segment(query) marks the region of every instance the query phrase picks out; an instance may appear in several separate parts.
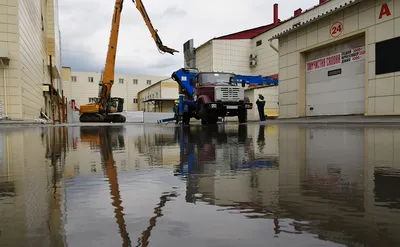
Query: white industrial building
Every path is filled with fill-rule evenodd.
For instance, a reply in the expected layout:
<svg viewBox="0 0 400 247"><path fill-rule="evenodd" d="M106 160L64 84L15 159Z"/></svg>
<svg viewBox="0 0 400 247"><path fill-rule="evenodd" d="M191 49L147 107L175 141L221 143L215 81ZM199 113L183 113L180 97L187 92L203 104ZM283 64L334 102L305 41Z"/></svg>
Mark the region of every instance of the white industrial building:
<svg viewBox="0 0 400 247"><path fill-rule="evenodd" d="M178 99L179 95L179 87L178 83L171 79L165 79L167 80L160 81L142 90L138 94L139 103L138 110L146 112L168 112L172 113L175 105L174 101Z"/></svg>
<svg viewBox="0 0 400 247"><path fill-rule="evenodd" d="M77 107L86 104L94 102L94 98L98 98L99 87L99 83L101 79L101 72L83 72L71 71L71 67L63 67L63 85L64 95L67 97L68 101L74 100ZM169 76L140 75L132 74L126 74L116 73L112 90L112 97L119 97L124 98L124 111L139 111L139 102L138 93L143 90L155 84L160 81L170 78ZM174 98L178 98L177 92Z"/></svg>
<svg viewBox="0 0 400 247"><path fill-rule="evenodd" d="M185 66L196 67L201 71L220 71L267 76L279 75L279 86L252 90L247 89L246 94L254 103L259 92L267 95L267 109L276 106L280 118L331 115L349 115L353 114L370 115L398 115L400 111L400 63L398 58L400 54L400 0L319 0L314 7L304 11L300 8L295 10L293 17L283 21L278 20L278 6L274 4L274 20L272 24L213 39L190 51L192 44L186 43Z"/></svg>
<svg viewBox="0 0 400 247"><path fill-rule="evenodd" d="M273 9L274 14L272 23L262 26L230 34L214 38L195 48L193 46L193 40L188 41L184 46L185 60L185 67L195 67L200 71L216 71L231 72L243 75L255 75L270 76L274 78L278 78L278 64L279 56L276 50L263 38L268 31L274 29L279 29L281 22L278 17L278 4L274 4ZM265 114L269 116L278 116L278 86L254 88L246 88L245 94L249 99L254 104L261 92L266 98ZM256 107L248 113L248 120L254 120L258 119L258 113ZM276 47L279 43L275 41L273 43Z"/></svg>
<svg viewBox="0 0 400 247"><path fill-rule="evenodd" d="M18 0L11 1L1 0L0 3L0 91L1 115L3 119L7 118L15 120L30 119L34 119L40 117L41 112L47 112L49 116L53 112L58 113L59 104L54 105L53 111L51 105L57 95L57 91L61 86L61 62L60 33L58 21L58 0ZM59 118L56 113L55 118ZM54 97L50 100L51 95Z"/></svg>
<svg viewBox="0 0 400 247"><path fill-rule="evenodd" d="M285 118L310 116L359 114L366 115L398 115L400 111L400 39L400 0L332 0L310 10L304 14L289 20L283 24L279 30L272 30L269 40L279 40L279 73L280 77L279 96L279 108L280 116Z"/></svg>

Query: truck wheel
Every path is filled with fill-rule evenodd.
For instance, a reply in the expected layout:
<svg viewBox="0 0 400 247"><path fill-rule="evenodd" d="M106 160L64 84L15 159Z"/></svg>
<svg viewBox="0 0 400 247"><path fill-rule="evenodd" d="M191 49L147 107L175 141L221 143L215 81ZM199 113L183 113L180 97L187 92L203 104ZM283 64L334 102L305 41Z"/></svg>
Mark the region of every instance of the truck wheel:
<svg viewBox="0 0 400 247"><path fill-rule="evenodd" d="M202 104L200 105L200 109L201 121L202 125L212 124L216 124L218 120L218 116L215 116L211 111L207 110L204 104Z"/></svg>
<svg viewBox="0 0 400 247"><path fill-rule="evenodd" d="M239 123L246 123L247 121L247 110L245 108L241 108L240 110L239 108L238 119Z"/></svg>
<svg viewBox="0 0 400 247"><path fill-rule="evenodd" d="M182 122L185 126L186 125L190 123L190 117L188 113L184 113L183 115Z"/></svg>
<svg viewBox="0 0 400 247"><path fill-rule="evenodd" d="M218 116L210 115L208 117L208 124L217 124L218 120Z"/></svg>

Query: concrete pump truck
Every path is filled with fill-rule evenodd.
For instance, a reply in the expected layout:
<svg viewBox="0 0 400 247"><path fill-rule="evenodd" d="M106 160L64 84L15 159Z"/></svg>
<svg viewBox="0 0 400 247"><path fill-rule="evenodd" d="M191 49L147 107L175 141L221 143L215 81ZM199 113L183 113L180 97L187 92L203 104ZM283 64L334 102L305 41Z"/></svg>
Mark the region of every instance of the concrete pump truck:
<svg viewBox="0 0 400 247"><path fill-rule="evenodd" d="M80 114L80 122L107 122L122 123L126 121L125 115L117 114L123 111L124 98L111 97L111 89L114 82L115 64L117 48L119 29L120 21L124 0L116 0L115 3L108 49L104 71L101 79L98 97L94 103L92 103L80 106L79 112ZM132 0L141 14L157 46L160 53L169 53L173 55L178 51L163 45L162 41L153 26L141 0Z"/></svg>

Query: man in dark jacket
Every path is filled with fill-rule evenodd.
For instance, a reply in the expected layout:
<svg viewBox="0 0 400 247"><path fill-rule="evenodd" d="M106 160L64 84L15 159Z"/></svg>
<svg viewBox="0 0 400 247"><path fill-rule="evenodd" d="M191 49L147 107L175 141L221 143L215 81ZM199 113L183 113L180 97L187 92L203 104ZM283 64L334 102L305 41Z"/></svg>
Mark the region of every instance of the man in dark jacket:
<svg viewBox="0 0 400 247"><path fill-rule="evenodd" d="M264 95L259 94L259 96L256 102L259 114L260 121L265 121L264 109L265 105L265 100L263 96Z"/></svg>

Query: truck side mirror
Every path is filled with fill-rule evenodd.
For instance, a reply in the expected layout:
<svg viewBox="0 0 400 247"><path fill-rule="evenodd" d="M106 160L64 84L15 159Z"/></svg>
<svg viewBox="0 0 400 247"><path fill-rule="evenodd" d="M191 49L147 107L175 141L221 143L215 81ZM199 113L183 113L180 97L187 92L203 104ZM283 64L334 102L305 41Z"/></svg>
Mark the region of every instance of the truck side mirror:
<svg viewBox="0 0 400 247"><path fill-rule="evenodd" d="M246 84L244 80L242 80L241 84L243 88L244 88Z"/></svg>
<svg viewBox="0 0 400 247"><path fill-rule="evenodd" d="M190 85L192 86L196 85L195 84L194 78L191 78L190 81Z"/></svg>

